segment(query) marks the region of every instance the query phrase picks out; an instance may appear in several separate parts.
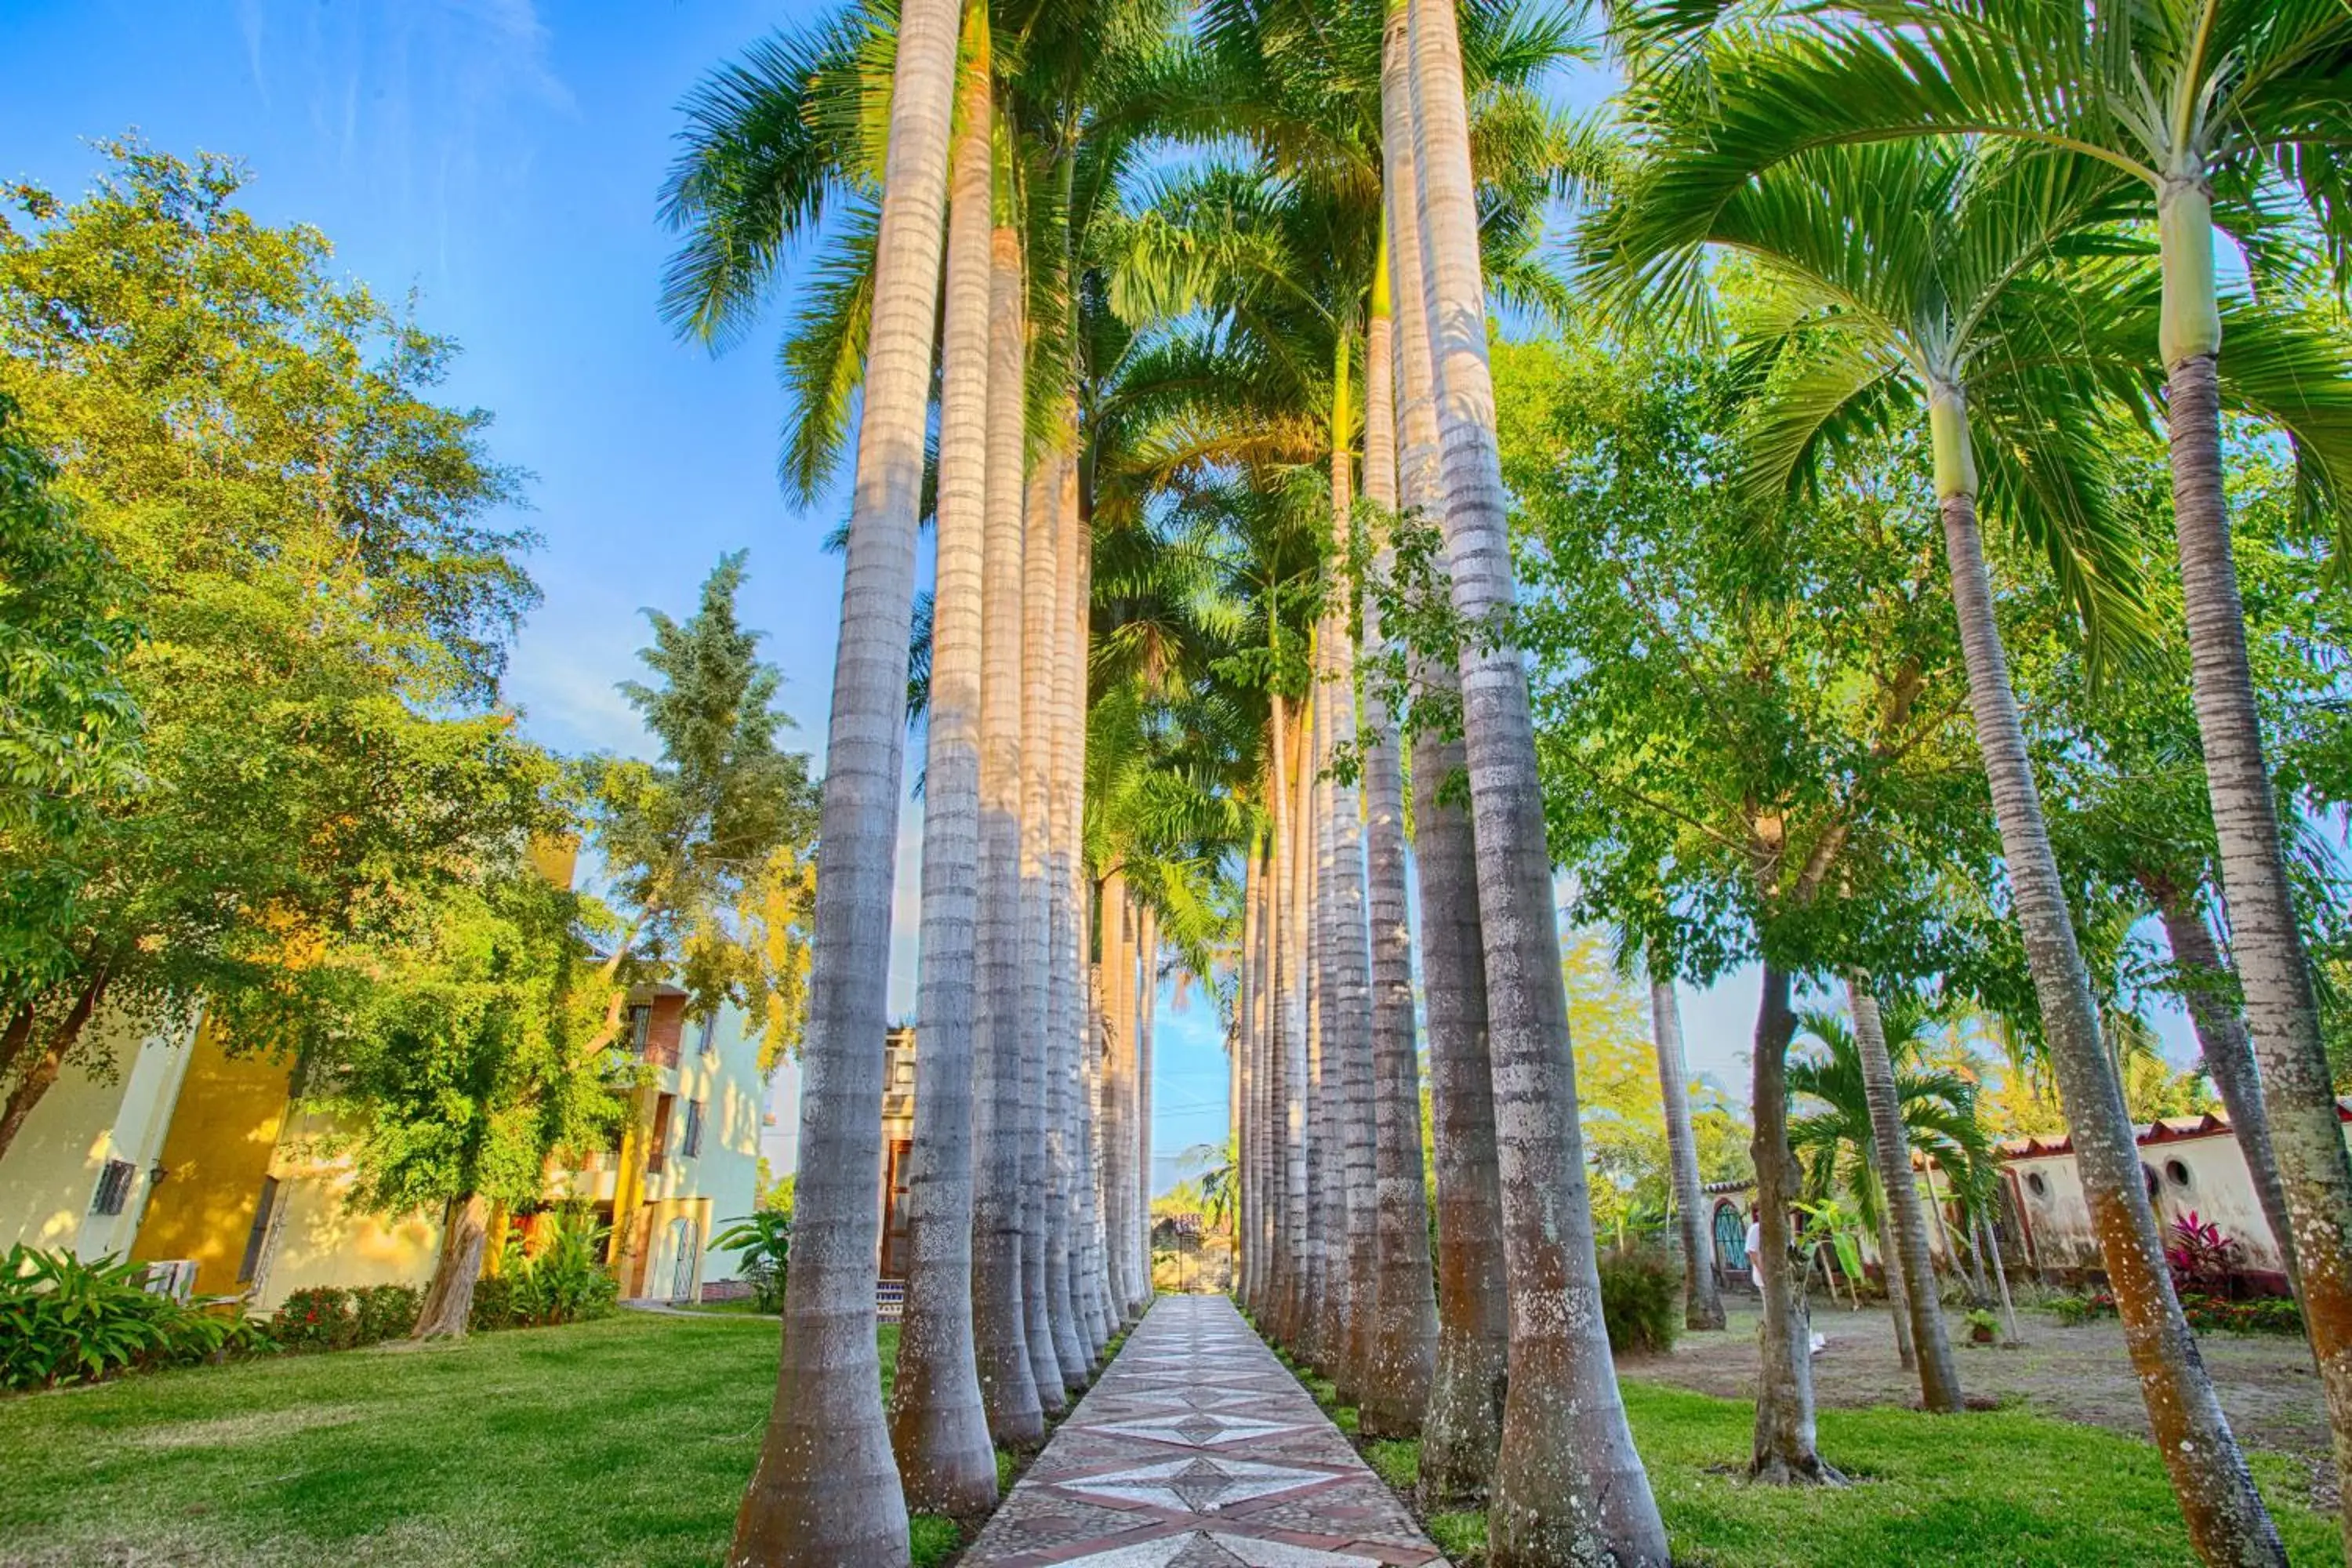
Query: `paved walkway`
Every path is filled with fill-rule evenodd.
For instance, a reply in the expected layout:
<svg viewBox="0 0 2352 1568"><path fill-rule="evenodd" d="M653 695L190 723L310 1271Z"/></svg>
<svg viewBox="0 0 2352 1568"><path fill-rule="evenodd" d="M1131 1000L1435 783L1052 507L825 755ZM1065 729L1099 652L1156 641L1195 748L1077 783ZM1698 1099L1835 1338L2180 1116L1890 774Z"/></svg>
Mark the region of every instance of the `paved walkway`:
<svg viewBox="0 0 2352 1568"><path fill-rule="evenodd" d="M1444 1563L1406 1510L1222 1295L1160 1298L1076 1410L1066 1420L961 1561L958 1568L1032 1568L1065 1564L1098 1568L1416 1568Z"/></svg>

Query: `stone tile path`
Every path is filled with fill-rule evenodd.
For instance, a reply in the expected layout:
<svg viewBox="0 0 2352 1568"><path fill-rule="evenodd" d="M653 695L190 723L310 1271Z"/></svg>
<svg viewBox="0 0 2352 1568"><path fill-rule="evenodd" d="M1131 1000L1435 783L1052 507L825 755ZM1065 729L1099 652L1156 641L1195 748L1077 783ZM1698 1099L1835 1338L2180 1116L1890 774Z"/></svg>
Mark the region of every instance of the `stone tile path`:
<svg viewBox="0 0 2352 1568"><path fill-rule="evenodd" d="M1077 1409L1066 1420L960 1562L960 1568L1035 1568L1065 1564L1098 1568L1441 1568L1444 1563L1406 1510L1222 1296L1161 1297Z"/></svg>

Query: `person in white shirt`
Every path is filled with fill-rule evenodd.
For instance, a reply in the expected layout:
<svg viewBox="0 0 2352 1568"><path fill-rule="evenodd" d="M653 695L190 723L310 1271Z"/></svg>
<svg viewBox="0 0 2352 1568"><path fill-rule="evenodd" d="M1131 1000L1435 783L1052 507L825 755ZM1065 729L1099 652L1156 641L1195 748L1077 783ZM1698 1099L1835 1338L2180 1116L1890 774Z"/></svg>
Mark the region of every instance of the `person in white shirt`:
<svg viewBox="0 0 2352 1568"><path fill-rule="evenodd" d="M1764 1286L1761 1264L1762 1234L1760 1223L1760 1207L1752 1203L1748 1211L1748 1221L1744 1240L1744 1247L1749 1265L1751 1279L1760 1295Z"/></svg>

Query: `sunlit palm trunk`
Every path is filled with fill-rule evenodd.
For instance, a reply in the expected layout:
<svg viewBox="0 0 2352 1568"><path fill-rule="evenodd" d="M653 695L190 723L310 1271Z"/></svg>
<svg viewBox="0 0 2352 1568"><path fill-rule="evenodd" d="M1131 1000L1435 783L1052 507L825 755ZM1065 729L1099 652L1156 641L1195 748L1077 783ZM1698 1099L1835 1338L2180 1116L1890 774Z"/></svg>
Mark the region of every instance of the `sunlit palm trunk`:
<svg viewBox="0 0 2352 1568"><path fill-rule="evenodd" d="M1417 725L1412 759L1417 886L1429 1044L1437 1235L1438 1342L1422 1436L1421 1494L1428 1507L1484 1500L1493 1480L1507 1385L1508 1320L1483 950L1470 822L1445 786L1466 773L1463 746L1449 728L1458 706L1459 675L1450 663L1414 655L1410 658L1416 704L1441 713L1440 722ZM1436 413L1423 273L1409 85L1410 45L1404 0L1391 0L1383 44L1383 112L1390 256L1394 282L1400 500L1406 514L1427 526L1441 510Z"/></svg>
<svg viewBox="0 0 2352 1568"><path fill-rule="evenodd" d="M975 1007L979 1077L985 1089L976 1127L982 1152L975 1207L975 1281L972 1300L980 1375L992 1437L1001 1446L1029 1446L1043 1437L1046 1388L1040 1388L1033 1358L1024 1256L1030 1137L1036 1129L1022 1004L1024 529L1023 342L1017 236L1000 228L992 233L987 517L983 555L984 624L982 698L979 950L982 969Z"/></svg>
<svg viewBox="0 0 2352 1568"><path fill-rule="evenodd" d="M1031 474L1024 561L1024 700L1022 1001L1025 1053L1034 1058L1034 1105L1039 1134L1027 1152L1035 1170L1024 1185L1033 1210L1024 1216L1024 1296L1034 1300L1040 1310L1028 1325L1042 1404L1054 1410L1066 1405L1068 1386L1084 1371L1069 1321L1066 1152L1063 1121L1067 1108L1060 1077L1064 1054L1052 1028L1053 904L1051 796L1056 716L1053 707L1053 641L1056 629L1061 460L1055 454L1039 454Z"/></svg>
<svg viewBox="0 0 2352 1568"><path fill-rule="evenodd" d="M1679 1011L1673 975L1660 975L1654 968L1651 984L1652 1017L1677 1219L1685 1257L1686 1327L1696 1330L1719 1330L1726 1323L1713 1263L1713 1250L1689 1106Z"/></svg>
<svg viewBox="0 0 2352 1568"><path fill-rule="evenodd" d="M1054 531L1058 489L1051 456L1040 455L1030 472L1024 513L1021 636L1023 702L1018 998L1024 1109L1023 1138L1023 1256L1024 1326L1042 1406L1055 1414L1066 1405L1066 1387L1054 1320L1053 1279L1058 1135L1053 1119L1049 963L1051 921L1046 848L1048 780L1053 737L1046 640L1055 601ZM1025 298L1017 231L999 229L1000 266Z"/></svg>
<svg viewBox="0 0 2352 1568"><path fill-rule="evenodd" d="M2201 186L2171 185L2163 194L2161 226L2165 256L2164 341L2174 514L2196 708L2217 837L2232 956L2243 985L2246 1025L2261 1071L2272 1146L2291 1222L2301 1304L2326 1399L2338 1472L2352 1473L2352 1158L2347 1157L2308 962L2290 889L2274 788L2265 761L2232 556L2221 463L2217 356L2222 344L2214 310L2210 199ZM2352 1533L2352 1491L2341 1505L2345 1528Z"/></svg>
<svg viewBox="0 0 2352 1568"><path fill-rule="evenodd" d="M1134 909L1122 875L1115 872L1102 883L1101 972L1108 1037L1104 1091L1104 1183L1108 1271L1112 1290L1111 1311L1118 1325L1127 1322L1138 1292L1131 1243L1135 1183L1133 1158L1132 1083L1137 1061L1134 1030Z"/></svg>
<svg viewBox="0 0 2352 1568"><path fill-rule="evenodd" d="M1236 1016L1240 1044L1234 1058L1239 1088L1235 1120L1236 1167L1239 1198L1235 1232L1237 1251L1236 1296L1244 1310L1255 1316L1261 1310L1256 1287L1264 1264L1255 1225L1260 1184L1255 1161L1262 1120L1259 1110L1258 1001L1263 974L1259 961L1260 908L1264 880L1260 835L1251 834L1244 868L1241 949L1237 971Z"/></svg>
<svg viewBox="0 0 2352 1568"><path fill-rule="evenodd" d="M870 332L822 798L794 1244L776 1398L727 1559L732 1568L835 1568L845 1562L887 1568L908 1561L908 1524L883 1409L876 1334L875 1271L891 895L899 800L908 646L958 41L958 7L942 0L916 0L900 9Z"/></svg>
<svg viewBox="0 0 2352 1568"><path fill-rule="evenodd" d="M1292 777L1294 819L1299 826L1300 862L1294 882L1291 917L1299 957L1300 987L1297 998L1306 1054L1307 1110L1305 1141L1307 1183L1303 1310L1295 1354L1327 1373L1333 1354L1331 1268L1334 1229L1344 1229L1344 1215L1335 1220L1339 1160L1334 1107L1338 1085L1324 1016L1330 989L1323 963L1324 943L1318 916L1327 906L1331 852L1322 798L1320 734L1327 721L1311 698L1300 706L1300 763Z"/></svg>
<svg viewBox="0 0 2352 1568"><path fill-rule="evenodd" d="M1962 1392L1936 1291L1926 1218L1911 1173L1910 1148L1902 1116L1896 1079L1877 1004L1866 980L1850 974L1847 983L1854 1034L1872 1126L1872 1156L1898 1258L1889 1258L1889 1290L1902 1287L1895 1307L1906 1319L1921 1385L1923 1406L1929 1411L1955 1412L1963 1408Z"/></svg>
<svg viewBox="0 0 2352 1568"><path fill-rule="evenodd" d="M1511 1322L1510 1375L1501 1453L1488 1511L1491 1562L1503 1568L1570 1561L1666 1564L1666 1536L1624 1416L1601 1309L1559 948L1525 671L1518 651L1496 635L1515 599L1490 374L1460 48L1450 5L1414 0L1410 8L1423 294L1438 405L1444 526L1455 611L1475 630L1461 654L1463 708L1485 955Z"/></svg>
<svg viewBox="0 0 2352 1568"><path fill-rule="evenodd" d="M1428 1234L1427 1178L1423 1144L1410 934L1407 920L1402 773L1397 730L1378 678L1366 682L1362 727L1371 979L1370 1016L1376 1148L1374 1245L1377 1281L1370 1300L1370 1326L1359 1391L1360 1430L1370 1437L1418 1436L1433 1376L1437 1329ZM1386 514L1398 507L1392 320L1385 241L1376 271L1366 357L1365 489L1368 500ZM1364 646L1376 662L1386 653L1376 595L1367 593L1361 609ZM1390 559L1384 523L1377 574L1384 576Z"/></svg>
<svg viewBox="0 0 2352 1568"><path fill-rule="evenodd" d="M1153 1294L1150 1237L1152 1184L1151 1070L1158 977L1158 917L1156 909L1147 903L1139 909L1136 1025L1137 1059L1132 1090L1134 1128L1135 1203L1131 1246L1138 1264L1138 1291L1133 1306L1138 1315L1149 1305Z"/></svg>
<svg viewBox="0 0 2352 1568"><path fill-rule="evenodd" d="M978 1379L972 1332L972 1070L980 787L979 740L986 482L992 169L988 133L990 92L984 12L970 11L949 219L936 536L937 552L925 767L919 1005L921 1032L908 1182L909 1273L888 1419L909 1510L968 1516L987 1510L996 1498L996 1468Z"/></svg>
<svg viewBox="0 0 2352 1568"><path fill-rule="evenodd" d="M2210 1563L2274 1564L2284 1562L2283 1548L2221 1409L2175 1296L2143 1180L2136 1138L2118 1081L2102 1045L2072 920L2042 813L2000 634L1976 517L1973 465L1968 457L1965 405L1957 388L1937 388L1936 416L1941 517L1978 738L1998 819L2008 879L2091 1215L2157 1442L2197 1550Z"/></svg>
<svg viewBox="0 0 2352 1568"><path fill-rule="evenodd" d="M1283 1200L1277 1256L1282 1273L1276 1329L1279 1340L1296 1354L1300 1349L1308 1306L1309 1171L1307 1155L1309 1076L1299 917L1302 882L1311 871L1311 857L1302 853L1304 827L1294 782L1297 768L1297 723L1288 704L1278 692L1273 699L1272 743L1279 824L1276 830L1271 942L1275 950L1277 979L1273 1004L1281 1058L1282 1157Z"/></svg>
<svg viewBox="0 0 2352 1568"><path fill-rule="evenodd" d="M2298 1277L2290 1215L2270 1133L2264 1091L2248 1033L2233 1000L2238 989L2193 897L2163 877L2144 872L2137 879L2156 906L2184 985L2183 999L2197 1034L2204 1066L2224 1104L2238 1147L2246 1161L2264 1217L2281 1248L2285 1271L2292 1284Z"/></svg>

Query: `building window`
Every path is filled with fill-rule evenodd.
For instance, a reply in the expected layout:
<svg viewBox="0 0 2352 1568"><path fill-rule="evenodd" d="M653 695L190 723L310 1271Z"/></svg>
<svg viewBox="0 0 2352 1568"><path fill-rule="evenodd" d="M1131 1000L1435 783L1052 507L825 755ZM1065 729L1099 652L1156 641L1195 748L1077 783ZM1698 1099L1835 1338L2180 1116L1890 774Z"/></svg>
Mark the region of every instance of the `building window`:
<svg viewBox="0 0 2352 1568"><path fill-rule="evenodd" d="M131 1188L136 1177L136 1166L129 1162L110 1158L103 1166L93 1197L90 1212L95 1215L116 1215L122 1212Z"/></svg>
<svg viewBox="0 0 2352 1568"><path fill-rule="evenodd" d="M707 1060L716 1054L715 1036L718 1016L714 1014L702 1022L698 1042L698 1049L701 1056Z"/></svg>
<svg viewBox="0 0 2352 1568"><path fill-rule="evenodd" d="M2166 1176L2174 1185L2183 1190L2189 1189L2191 1184L2190 1172L2182 1160L2175 1158L2167 1161L2165 1167Z"/></svg>
<svg viewBox="0 0 2352 1568"><path fill-rule="evenodd" d="M276 1205L279 1184L276 1177L264 1176L256 1212L236 1278L239 1284L251 1282L254 1279Z"/></svg>
<svg viewBox="0 0 2352 1568"><path fill-rule="evenodd" d="M665 1169L675 1097L663 1093L656 1100L655 1119L648 1140L646 1169L648 1174L656 1173Z"/></svg>
<svg viewBox="0 0 2352 1568"><path fill-rule="evenodd" d="M642 1058L646 1053L648 1044L652 1008L648 1004L630 1006L628 1016L629 1050L632 1055Z"/></svg>
<svg viewBox="0 0 2352 1568"><path fill-rule="evenodd" d="M2046 1196L2048 1190L2047 1183L2040 1173L2029 1173L2025 1179L2028 1191L2034 1196L2038 1198Z"/></svg>

